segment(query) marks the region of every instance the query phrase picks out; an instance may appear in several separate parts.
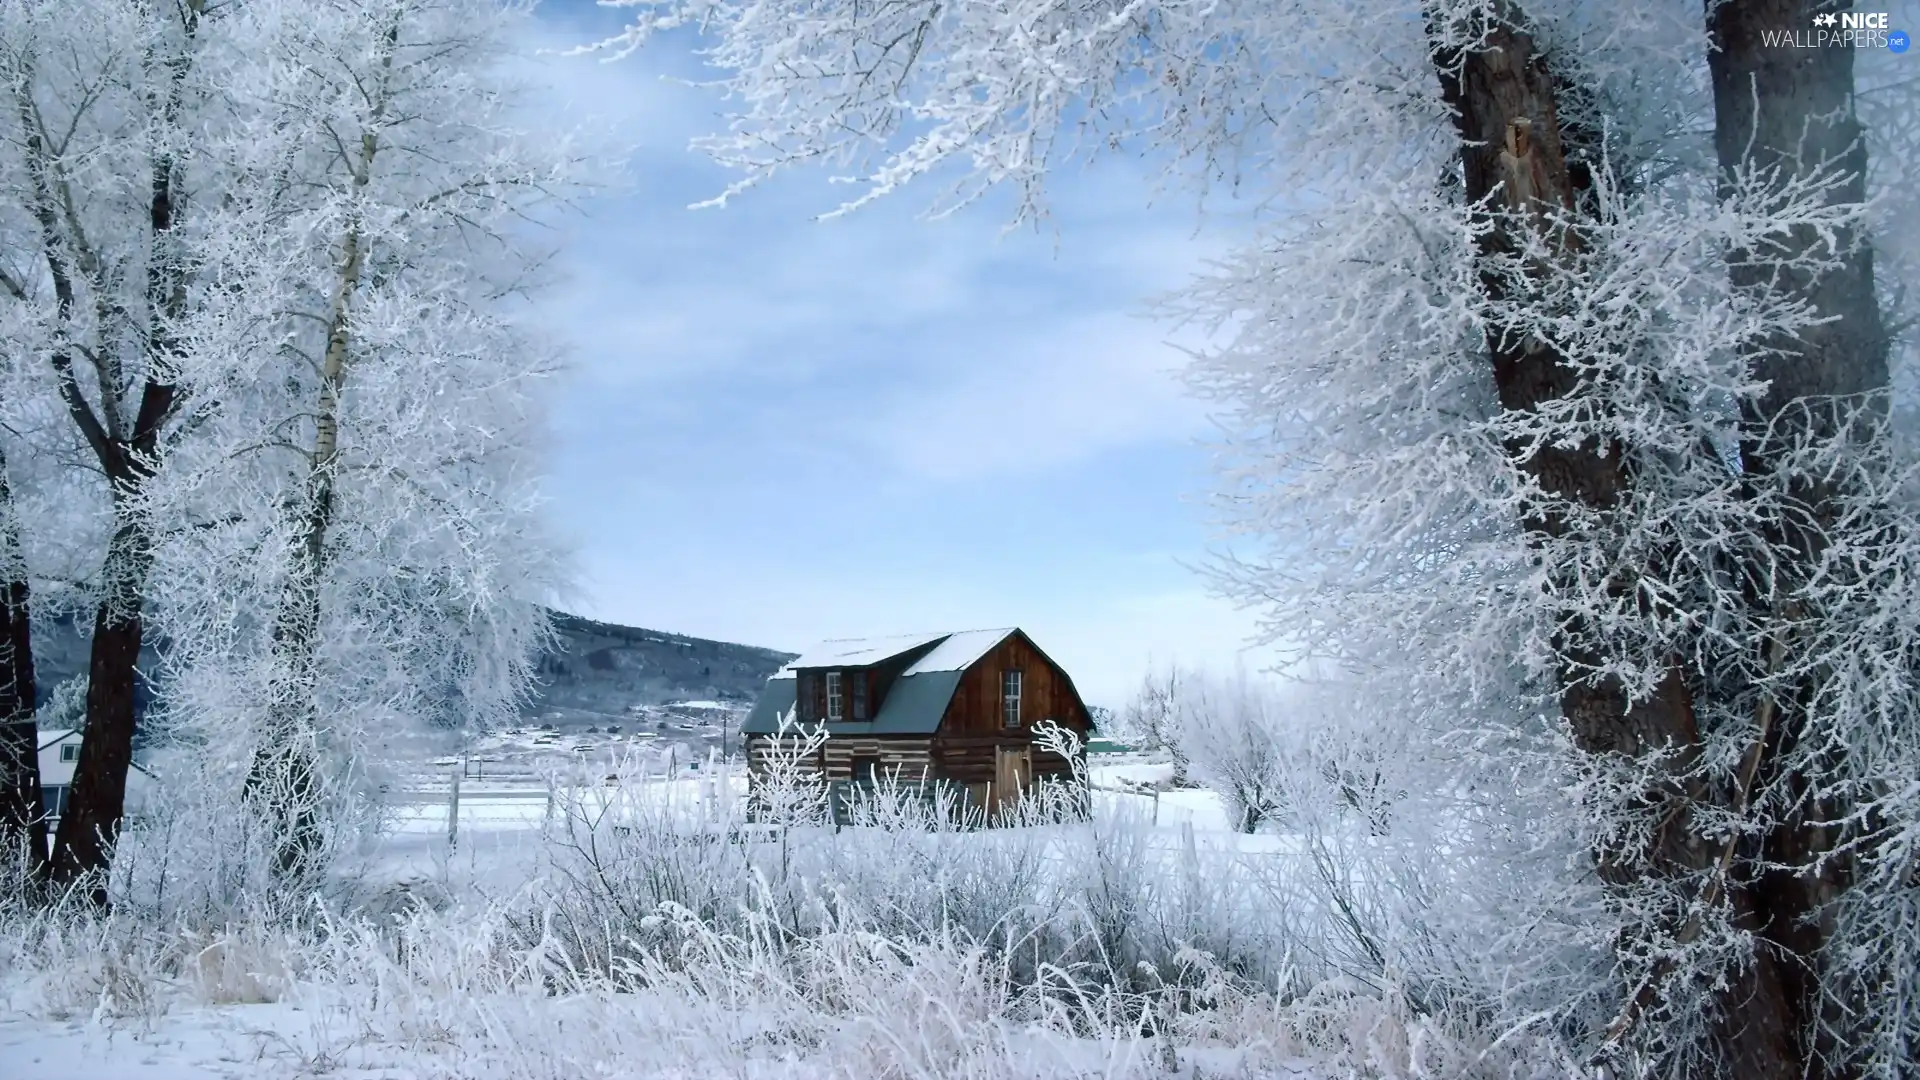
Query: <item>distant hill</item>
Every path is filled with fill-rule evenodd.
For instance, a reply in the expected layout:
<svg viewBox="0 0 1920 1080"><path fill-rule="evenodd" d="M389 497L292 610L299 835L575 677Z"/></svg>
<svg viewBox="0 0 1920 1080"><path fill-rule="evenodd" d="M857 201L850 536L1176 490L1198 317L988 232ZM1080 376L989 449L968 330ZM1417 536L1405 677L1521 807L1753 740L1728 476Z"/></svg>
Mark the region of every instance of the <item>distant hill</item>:
<svg viewBox="0 0 1920 1080"><path fill-rule="evenodd" d="M539 696L524 710L530 718L569 719L622 714L631 706L694 700L747 704L757 697L766 679L796 655L791 653L599 622L558 612L554 620L561 637L561 648L541 659Z"/></svg>
<svg viewBox="0 0 1920 1080"><path fill-rule="evenodd" d="M590 620L562 612L553 612L559 646L539 660L537 690L522 712L530 720L582 720L626 713L630 706L701 700L745 705L755 698L766 678L795 656L790 653ZM34 622L34 648L39 696L44 703L59 683L84 673L88 660L89 624L71 616ZM155 670L157 658L152 644L143 649L142 670ZM152 695L144 684L141 688L142 708Z"/></svg>

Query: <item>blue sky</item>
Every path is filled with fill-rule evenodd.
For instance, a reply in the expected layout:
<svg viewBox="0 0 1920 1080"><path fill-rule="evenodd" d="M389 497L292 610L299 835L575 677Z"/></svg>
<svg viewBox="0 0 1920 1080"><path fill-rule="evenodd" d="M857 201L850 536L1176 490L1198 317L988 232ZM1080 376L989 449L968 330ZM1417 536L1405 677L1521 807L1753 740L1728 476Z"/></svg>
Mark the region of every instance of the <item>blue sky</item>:
<svg viewBox="0 0 1920 1080"><path fill-rule="evenodd" d="M1006 205L987 203L940 222L918 217L936 191L911 189L845 218L814 221L846 193L808 175L750 192L724 209L687 210L722 187L729 175L686 149L687 139L720 123L714 94L660 78L661 72L698 73L686 46L666 43L612 65L584 58L542 60L555 123L605 122L633 146L628 190L593 201L571 237L560 267L566 279L542 304L572 360L556 406L550 511L578 571L568 606L596 618L796 651L822 638L1019 624L1072 673L1090 702L1121 705L1151 661L1230 662L1252 631L1252 617L1211 596L1191 569L1209 546L1207 416L1179 385L1175 329L1138 316L1146 299L1184 282L1223 241L1232 221L1204 223L1191 196L1176 190L1155 199L1148 163L1119 160L1063 173L1046 230L1005 233ZM618 22L570 5L542 17L544 44L577 44Z"/></svg>

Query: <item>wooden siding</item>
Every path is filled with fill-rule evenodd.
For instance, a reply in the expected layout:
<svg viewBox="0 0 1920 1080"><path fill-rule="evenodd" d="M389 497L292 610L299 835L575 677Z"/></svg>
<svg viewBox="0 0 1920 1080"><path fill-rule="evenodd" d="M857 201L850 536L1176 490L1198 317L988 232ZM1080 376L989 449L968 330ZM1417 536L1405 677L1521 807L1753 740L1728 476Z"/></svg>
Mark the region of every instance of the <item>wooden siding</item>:
<svg viewBox="0 0 1920 1080"><path fill-rule="evenodd" d="M870 668L812 669L797 673L796 702L797 719L808 724L827 720L826 675L831 671L838 671L842 677L842 721L853 721L854 681L864 681L866 688L866 720L871 720L877 711L877 680L875 670Z"/></svg>
<svg viewBox="0 0 1920 1080"><path fill-rule="evenodd" d="M965 671L944 715L934 742L932 758L941 777L977 790L990 790L995 781L1000 748L1016 751L1031 749L1031 780L1069 776L1071 770L1066 758L1033 748L1033 726L1050 718L1085 737L1091 726L1087 711L1067 676L1022 633L1012 634ZM1001 692L1003 671L1023 672L1019 728L1004 727Z"/></svg>
<svg viewBox="0 0 1920 1080"><path fill-rule="evenodd" d="M747 737L745 750L750 775L764 771L770 752L777 750L781 740L774 736L762 735L752 735ZM799 762L800 769L807 772L816 771L820 765L819 754ZM784 741L789 750L799 744L801 739L791 738Z"/></svg>
<svg viewBox="0 0 1920 1080"><path fill-rule="evenodd" d="M924 768L929 779L947 779L963 784L989 784L994 780L997 747L1023 748L1031 745L1030 737L934 737L830 737L822 751L828 780L853 780L853 763L856 758L876 758L882 770L900 769L902 781L918 782ZM1065 777L1071 770L1065 758L1033 748L1031 752L1033 777ZM747 738L746 753L750 772L762 772L775 740L770 736L758 735ZM802 769L809 772L819 767L818 761L801 762Z"/></svg>
<svg viewBox="0 0 1920 1080"><path fill-rule="evenodd" d="M1046 777L1065 777L1071 773L1069 762L1060 755L1047 753L1033 746L1030 734L1010 733L1006 736L936 737L933 741L933 755L941 776L962 784L990 784L995 778L997 754L1000 748L1019 749L1031 748L1032 774L1035 779Z"/></svg>
<svg viewBox="0 0 1920 1080"><path fill-rule="evenodd" d="M932 768L929 739L914 737L831 737L826 744L828 780L854 780L853 763L856 758L876 758L882 773L890 773L897 769L901 783L920 783L924 775L927 780L935 779Z"/></svg>
<svg viewBox="0 0 1920 1080"><path fill-rule="evenodd" d="M995 806L1001 801L995 775L1005 769L1002 750L1021 758L1020 774L1030 781L1064 778L1072 773L1068 760L1033 746L1033 726L1051 718L1085 737L1091 727L1089 714L1067 676L1021 633L1015 633L968 667L933 736L830 735L820 756L828 781L852 781L856 760L874 759L882 771L898 769L902 782L917 782L922 778L959 785L974 806ZM869 713L877 716L885 695L902 670L923 653L916 652L870 669L846 668L847 677L870 676ZM824 668L799 672L798 698L802 719L823 716L825 708ZM1020 727L1007 729L1002 723L1001 678L1005 670L1022 671ZM748 739L748 760L753 772L762 769L771 737L757 736Z"/></svg>
<svg viewBox="0 0 1920 1080"><path fill-rule="evenodd" d="M829 737L823 749L826 778L831 781L852 780L853 761L857 758L876 758L881 770L886 773L898 768L902 783L919 783L923 774L933 780L929 740L923 737L840 737ZM774 739L768 736L753 736L748 739L747 754L750 771L756 774L764 770ZM813 771L814 763L808 762L802 765L808 771Z"/></svg>
<svg viewBox="0 0 1920 1080"><path fill-rule="evenodd" d="M1023 633L1014 633L967 669L941 722L940 734L951 737L1018 737L1023 741L1030 737L1032 726L1049 718L1083 734L1091 727L1087 711L1066 675L1032 644ZM1023 672L1019 729L1005 728L1002 723L1001 675L1009 669Z"/></svg>

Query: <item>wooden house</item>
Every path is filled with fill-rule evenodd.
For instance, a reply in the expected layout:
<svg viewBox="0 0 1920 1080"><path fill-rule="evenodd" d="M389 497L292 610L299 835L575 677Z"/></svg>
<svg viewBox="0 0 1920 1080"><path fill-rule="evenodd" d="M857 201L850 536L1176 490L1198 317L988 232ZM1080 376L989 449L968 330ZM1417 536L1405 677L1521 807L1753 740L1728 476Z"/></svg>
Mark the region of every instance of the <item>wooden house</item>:
<svg viewBox="0 0 1920 1080"><path fill-rule="evenodd" d="M993 813L1043 777L1069 775L1070 764L1034 746L1034 727L1050 720L1086 739L1091 728L1091 716L1068 674L1017 628L824 642L806 652L771 677L742 728L751 774L759 771L784 716L808 730L824 724L827 735L819 761L812 763L829 782L866 783L895 770L904 783L950 784L963 791L967 804Z"/></svg>

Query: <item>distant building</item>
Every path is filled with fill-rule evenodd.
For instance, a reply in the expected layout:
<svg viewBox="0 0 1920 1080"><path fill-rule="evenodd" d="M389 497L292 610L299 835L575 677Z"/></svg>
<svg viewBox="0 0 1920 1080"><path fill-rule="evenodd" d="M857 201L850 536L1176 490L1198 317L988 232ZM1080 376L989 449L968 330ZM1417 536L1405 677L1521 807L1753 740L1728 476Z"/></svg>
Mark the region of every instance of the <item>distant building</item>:
<svg viewBox="0 0 1920 1080"><path fill-rule="evenodd" d="M82 732L72 729L42 729L39 733L38 758L42 789L43 811L49 819L49 830L56 828L59 819L65 812L82 742ZM129 814L137 813L151 788L152 776L136 762L129 772L126 797L126 809Z"/></svg>
<svg viewBox="0 0 1920 1080"><path fill-rule="evenodd" d="M964 791L970 805L992 812L1016 798L1041 777L1068 775L1069 762L1034 747L1033 728L1050 720L1086 739L1091 727L1090 713L1069 676L1017 628L827 641L799 656L771 678L742 727L751 776L760 773L782 717L790 713L802 727L826 726L827 738L817 767L830 782L869 783L882 774L897 770L902 781L950 784Z"/></svg>

